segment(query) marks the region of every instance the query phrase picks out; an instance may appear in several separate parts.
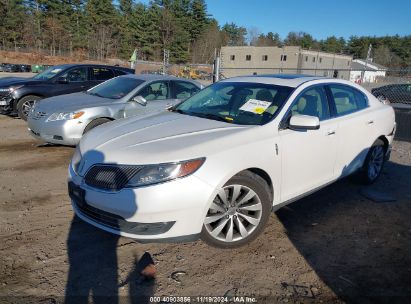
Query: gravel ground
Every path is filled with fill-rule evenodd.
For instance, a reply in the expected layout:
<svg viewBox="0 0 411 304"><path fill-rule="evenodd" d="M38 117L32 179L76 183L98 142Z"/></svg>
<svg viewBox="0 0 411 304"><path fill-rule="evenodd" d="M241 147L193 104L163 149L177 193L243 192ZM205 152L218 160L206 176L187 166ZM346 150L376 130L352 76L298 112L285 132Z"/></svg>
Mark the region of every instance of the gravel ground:
<svg viewBox="0 0 411 304"><path fill-rule="evenodd" d="M114 236L99 230L74 217L66 191L67 167L74 149L69 147L41 146L28 135L25 122L0 115L0 302L25 303L88 303L149 303L149 296L221 296L225 295L256 296L259 303L341 303L345 302L366 303L411 303L411 143L395 142L391 160L386 166L381 179L366 190L377 190L393 197L395 202L376 203L359 194L365 189L346 178L310 196L281 209L272 215L265 231L258 239L247 246L234 250L221 250L210 247L200 241L184 244L139 244L130 239ZM157 271L155 280L144 280L140 273L138 260L146 252L150 253L155 262Z"/></svg>

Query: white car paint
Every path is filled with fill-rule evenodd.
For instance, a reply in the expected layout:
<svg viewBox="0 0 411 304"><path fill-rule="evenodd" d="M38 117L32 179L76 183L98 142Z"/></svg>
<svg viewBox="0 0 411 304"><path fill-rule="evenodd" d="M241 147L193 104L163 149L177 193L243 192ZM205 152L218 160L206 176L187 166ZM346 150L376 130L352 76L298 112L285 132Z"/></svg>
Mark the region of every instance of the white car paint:
<svg viewBox="0 0 411 304"><path fill-rule="evenodd" d="M101 224L82 213L73 201L75 212L85 221L107 231L141 240L165 240L189 236L197 236L202 230L204 219L213 200L223 185L239 172L252 168L257 168L267 173L271 181L273 192L272 203L274 210L353 172L362 166L368 150L381 135L391 144L395 122L392 108L379 102L376 98L361 87L348 81L310 77L287 79L272 77L239 77L221 81L234 82L262 83L288 86L296 88L274 120L264 125L239 125L169 112L153 115L143 118L131 118L108 123L86 134L79 145L84 165L76 175L72 163L69 167L69 181L85 189L87 204L98 209L122 216L127 222L150 223L175 221L174 226L167 232L154 235L132 234ZM308 87L327 83L336 83L353 87L367 96L369 107L355 113L322 121L319 129L302 132L281 128L281 122L296 97ZM191 175L164 183L135 188L125 188L116 192L107 192L85 185L83 176L95 163L137 165L158 164L176 162L205 157L205 163Z"/></svg>

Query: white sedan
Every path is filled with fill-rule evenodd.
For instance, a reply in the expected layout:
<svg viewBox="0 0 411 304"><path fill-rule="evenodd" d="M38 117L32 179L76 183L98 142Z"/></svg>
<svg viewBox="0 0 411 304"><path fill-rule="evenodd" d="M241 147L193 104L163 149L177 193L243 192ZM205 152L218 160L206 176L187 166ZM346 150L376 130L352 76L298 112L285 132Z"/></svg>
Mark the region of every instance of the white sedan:
<svg viewBox="0 0 411 304"><path fill-rule="evenodd" d="M396 126L393 109L379 101L362 87L347 81L299 75L265 75L227 79L211 85L168 111L143 118L131 118L105 124L92 130L81 140L69 167L69 192L75 212L84 221L109 232L144 241L185 241L199 238L216 247L227 248L243 245L255 239L264 229L271 212L352 173L357 173L365 183L372 183L378 178L388 157Z"/></svg>

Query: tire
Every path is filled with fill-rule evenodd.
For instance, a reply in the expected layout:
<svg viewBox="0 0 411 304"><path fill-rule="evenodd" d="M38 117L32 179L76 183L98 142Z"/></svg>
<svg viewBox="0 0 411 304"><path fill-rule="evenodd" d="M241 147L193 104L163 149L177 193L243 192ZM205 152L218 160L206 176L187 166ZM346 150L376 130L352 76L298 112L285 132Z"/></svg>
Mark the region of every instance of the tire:
<svg viewBox="0 0 411 304"><path fill-rule="evenodd" d="M257 237L264 229L271 213L272 208L270 191L268 186L263 178L248 171L243 171L229 180L223 187L217 195L207 213L200 236L202 240L211 246L224 249L240 247L256 239ZM234 195L235 205L232 201Z"/></svg>
<svg viewBox="0 0 411 304"><path fill-rule="evenodd" d="M110 119L104 118L97 118L89 123L86 127L83 132L83 136L85 134L92 129L98 126L111 121Z"/></svg>
<svg viewBox="0 0 411 304"><path fill-rule="evenodd" d="M17 102L16 109L19 117L24 120L27 121L27 116L32 106L38 101L42 99L42 97L34 95L27 95L22 98Z"/></svg>
<svg viewBox="0 0 411 304"><path fill-rule="evenodd" d="M385 163L385 158L386 148L383 141L381 139L377 139L374 143L369 150L365 160L362 168L359 173L360 182L364 184L369 185L375 182L381 174Z"/></svg>

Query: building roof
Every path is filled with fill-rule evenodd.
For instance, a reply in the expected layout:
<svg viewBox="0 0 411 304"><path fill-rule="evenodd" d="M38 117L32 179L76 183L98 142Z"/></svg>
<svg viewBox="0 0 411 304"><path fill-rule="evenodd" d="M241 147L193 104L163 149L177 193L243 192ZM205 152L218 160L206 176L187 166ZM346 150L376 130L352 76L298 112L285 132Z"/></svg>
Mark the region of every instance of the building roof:
<svg viewBox="0 0 411 304"><path fill-rule="evenodd" d="M224 82L241 82L262 83L271 84L292 87L297 87L302 84L308 81L316 80L321 79L326 79L325 77L313 76L309 75L297 74L269 74L265 75L259 75L243 76L228 78L220 81Z"/></svg>
<svg viewBox="0 0 411 304"><path fill-rule="evenodd" d="M381 65L371 61L372 62L367 62L364 60L360 59L356 59L352 61L352 65L351 66L352 70L375 70L387 70L387 67Z"/></svg>

